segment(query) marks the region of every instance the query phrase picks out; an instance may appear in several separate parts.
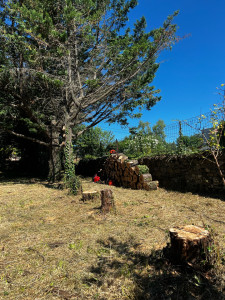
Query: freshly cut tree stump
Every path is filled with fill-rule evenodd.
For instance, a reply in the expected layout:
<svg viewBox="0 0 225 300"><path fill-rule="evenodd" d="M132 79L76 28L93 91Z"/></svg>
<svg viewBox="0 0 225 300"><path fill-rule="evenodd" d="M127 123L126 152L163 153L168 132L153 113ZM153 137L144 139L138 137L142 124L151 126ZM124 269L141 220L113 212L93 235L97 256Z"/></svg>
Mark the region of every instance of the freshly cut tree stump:
<svg viewBox="0 0 225 300"><path fill-rule="evenodd" d="M101 208L102 212L107 213L114 209L115 207L113 194L112 190L108 189L103 189L105 190L101 190Z"/></svg>
<svg viewBox="0 0 225 300"><path fill-rule="evenodd" d="M192 225L187 225L185 226L172 228L168 231L170 231L171 246L170 255L172 260L179 263L185 262L194 263L201 260L203 255L206 255L210 240L210 236L209 231L205 230L204 228Z"/></svg>
<svg viewBox="0 0 225 300"><path fill-rule="evenodd" d="M93 200L99 198L99 192L97 191L84 191L86 192L82 192L82 199L80 200L84 201Z"/></svg>

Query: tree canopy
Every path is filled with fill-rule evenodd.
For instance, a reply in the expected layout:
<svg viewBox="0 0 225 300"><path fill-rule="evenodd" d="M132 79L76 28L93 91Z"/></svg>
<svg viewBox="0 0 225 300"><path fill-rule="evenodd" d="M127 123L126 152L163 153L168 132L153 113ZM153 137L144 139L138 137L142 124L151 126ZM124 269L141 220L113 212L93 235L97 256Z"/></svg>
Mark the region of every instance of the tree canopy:
<svg viewBox="0 0 225 300"><path fill-rule="evenodd" d="M177 26L172 24L174 15L169 17L160 28L146 32L146 21L144 17L136 21L132 30L127 25L129 11L137 5L137 0L22 0L18 1L10 0L0 0L0 97L0 130L45 146L49 151L52 176L55 177L56 170L60 165L58 151L68 143L72 143L72 127L85 123L87 129L92 127L104 120L127 125L127 118L141 116L135 112L137 107L149 109L160 99L158 92L151 83L159 66L156 60L161 51L171 47L176 40L175 34Z"/></svg>

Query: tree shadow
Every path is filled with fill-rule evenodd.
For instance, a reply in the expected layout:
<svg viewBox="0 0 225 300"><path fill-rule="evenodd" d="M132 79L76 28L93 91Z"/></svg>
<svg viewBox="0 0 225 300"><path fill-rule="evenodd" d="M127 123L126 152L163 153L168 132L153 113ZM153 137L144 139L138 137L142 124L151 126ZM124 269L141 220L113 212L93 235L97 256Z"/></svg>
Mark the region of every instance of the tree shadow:
<svg viewBox="0 0 225 300"><path fill-rule="evenodd" d="M218 290L214 282L214 278L210 277L209 272L203 272L200 270L195 270L189 266L173 265L168 258L168 248L161 249L156 251L152 251L150 255L146 255L136 251L138 244L131 240L128 242L122 242L115 239L109 236L108 240L99 240L98 243L107 252L113 252L113 256L108 255L99 257L96 265L90 267L90 271L94 276L89 278L84 278L84 283L90 285L94 284L100 287L114 281L113 278L128 278L133 282L134 286L133 295L132 299L142 300L178 299L182 300L199 299L224 299L224 294Z"/></svg>

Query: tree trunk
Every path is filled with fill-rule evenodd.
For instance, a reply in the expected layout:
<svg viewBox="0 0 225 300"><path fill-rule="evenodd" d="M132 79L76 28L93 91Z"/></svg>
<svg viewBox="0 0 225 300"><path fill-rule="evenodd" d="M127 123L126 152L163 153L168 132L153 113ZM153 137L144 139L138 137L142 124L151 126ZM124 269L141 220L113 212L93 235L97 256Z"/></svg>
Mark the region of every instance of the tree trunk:
<svg viewBox="0 0 225 300"><path fill-rule="evenodd" d="M172 260L178 263L186 262L193 263L197 262L203 258L202 256L207 256L207 248L209 244L209 232L206 230L204 228L192 225L181 226L183 227L170 228L171 248L170 254Z"/></svg>
<svg viewBox="0 0 225 300"><path fill-rule="evenodd" d="M98 198L99 198L99 192L97 191L84 191L86 192L82 192L82 199L80 199L84 202L90 200L94 200Z"/></svg>
<svg viewBox="0 0 225 300"><path fill-rule="evenodd" d="M64 168L63 159L63 152L61 148L59 147L51 146L49 149L49 167L48 178L50 182L60 181L62 178L62 172Z"/></svg>
<svg viewBox="0 0 225 300"><path fill-rule="evenodd" d="M102 205L101 206L101 210L105 213L107 213L111 211L114 207L114 200L112 190L108 189L104 189L106 190L101 190L101 201Z"/></svg>

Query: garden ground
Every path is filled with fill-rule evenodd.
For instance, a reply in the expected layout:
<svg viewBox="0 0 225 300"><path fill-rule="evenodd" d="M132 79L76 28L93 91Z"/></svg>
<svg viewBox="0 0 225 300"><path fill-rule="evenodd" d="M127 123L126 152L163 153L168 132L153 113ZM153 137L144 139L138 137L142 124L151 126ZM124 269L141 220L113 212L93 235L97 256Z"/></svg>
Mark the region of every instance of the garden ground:
<svg viewBox="0 0 225 300"><path fill-rule="evenodd" d="M84 203L80 201L81 196L68 195L68 191L56 189L44 181L21 179L12 181L1 181L0 189L0 299L23 299L27 300L44 299L153 299L223 299L224 295L225 269L224 253L225 247L225 202L220 199L205 197L188 193L173 192L162 189L150 192L112 187L115 199L116 211L106 215L100 212L100 199ZM215 244L212 248L212 262L214 267L206 272L199 268L176 266L172 265L163 255L163 249L169 241L169 228L174 226L188 224L200 225L209 228L212 232ZM100 190L109 187L104 185L92 183L90 179L83 179L83 190Z"/></svg>

